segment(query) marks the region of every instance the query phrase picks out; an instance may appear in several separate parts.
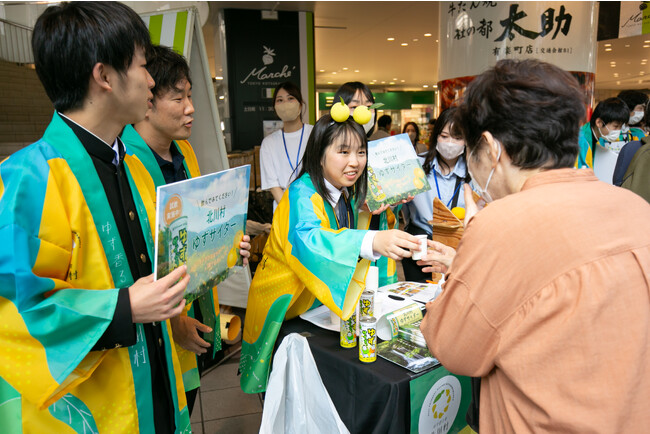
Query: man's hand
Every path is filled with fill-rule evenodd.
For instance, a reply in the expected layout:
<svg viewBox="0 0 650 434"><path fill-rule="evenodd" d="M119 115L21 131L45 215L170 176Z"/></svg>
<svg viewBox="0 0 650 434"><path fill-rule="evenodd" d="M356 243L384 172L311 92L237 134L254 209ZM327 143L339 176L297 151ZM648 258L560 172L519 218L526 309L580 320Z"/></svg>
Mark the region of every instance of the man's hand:
<svg viewBox="0 0 650 434"><path fill-rule="evenodd" d="M243 265L245 266L247 265L249 261L251 245L250 242L250 236L248 235L244 235L239 245L240 249L240 254L242 257L243 261Z"/></svg>
<svg viewBox="0 0 650 434"><path fill-rule="evenodd" d="M182 265L173 271L168 275L156 281L153 281L153 274L139 279L130 287L128 288L130 300L132 316L133 323L148 323L162 321L178 315L182 312L185 305L183 295L189 281L189 275L185 274L187 269L187 265Z"/></svg>
<svg viewBox="0 0 650 434"><path fill-rule="evenodd" d="M439 242L431 240L427 240L428 244L427 256L421 260L417 261L417 265L425 267L421 270L425 273L446 273L450 266L456 254L455 249Z"/></svg>
<svg viewBox="0 0 650 434"><path fill-rule="evenodd" d="M203 332L208 333L212 331L212 328L182 313L181 315L171 318L170 321L172 328L172 332L174 341L186 350L190 351L198 355L206 353L208 348L212 345L200 337L199 332Z"/></svg>
<svg viewBox="0 0 650 434"><path fill-rule="evenodd" d="M414 236L403 231L394 229L390 230L383 230L377 231L373 241L373 251L386 257L396 260L400 260L405 257L411 257L411 250L415 250L419 249L418 239Z"/></svg>

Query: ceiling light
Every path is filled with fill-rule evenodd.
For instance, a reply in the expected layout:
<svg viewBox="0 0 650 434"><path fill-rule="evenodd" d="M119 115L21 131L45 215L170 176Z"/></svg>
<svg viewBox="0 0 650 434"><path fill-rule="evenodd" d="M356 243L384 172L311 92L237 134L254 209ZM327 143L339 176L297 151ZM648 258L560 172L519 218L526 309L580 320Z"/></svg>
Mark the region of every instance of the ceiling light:
<svg viewBox="0 0 650 434"><path fill-rule="evenodd" d="M614 73L613 75L614 77L618 77L620 75L618 73Z"/></svg>
<svg viewBox="0 0 650 434"><path fill-rule="evenodd" d="M617 85L621 85L619 84L622 82L618 81L616 83Z"/></svg>
<svg viewBox="0 0 650 434"><path fill-rule="evenodd" d="M223 80L223 77L221 76L215 76L215 79L218 80Z"/></svg>
<svg viewBox="0 0 650 434"><path fill-rule="evenodd" d="M606 47L611 47L611 43L607 43L603 45Z"/></svg>
<svg viewBox="0 0 650 434"><path fill-rule="evenodd" d="M423 88L427 88L430 86L426 85L423 85Z"/></svg>
<svg viewBox="0 0 650 434"><path fill-rule="evenodd" d="M327 84L333 84L333 82L329 81L328 80Z"/></svg>
<svg viewBox="0 0 650 434"><path fill-rule="evenodd" d="M433 35L430 33L425 33L424 36L426 37L430 37Z"/></svg>
<svg viewBox="0 0 650 434"><path fill-rule="evenodd" d="M406 82L404 81L406 80L401 80L402 83Z"/></svg>
<svg viewBox="0 0 650 434"><path fill-rule="evenodd" d="M398 78L394 78L392 79L393 81L398 80Z"/></svg>
<svg viewBox="0 0 650 434"><path fill-rule="evenodd" d="M408 46L408 43L401 43L401 46Z"/></svg>
<svg viewBox="0 0 650 434"><path fill-rule="evenodd" d="M393 41L396 39L393 37L388 37L387 40L389 41Z"/></svg>
<svg viewBox="0 0 650 434"><path fill-rule="evenodd" d="M219 96L220 101L221 100L225 99L225 96L221 95L223 96Z"/></svg>
<svg viewBox="0 0 650 434"><path fill-rule="evenodd" d="M438 87L438 86L434 84L432 87L435 89L439 88Z"/></svg>
<svg viewBox="0 0 650 434"><path fill-rule="evenodd" d="M645 39L644 44L650 44L650 40L646 40Z"/></svg>
<svg viewBox="0 0 650 434"><path fill-rule="evenodd" d="M341 68L345 71L346 71L349 69L346 67Z"/></svg>
<svg viewBox="0 0 650 434"><path fill-rule="evenodd" d="M387 82L383 81L382 80L381 84L385 84Z"/></svg>
<svg viewBox="0 0 650 434"><path fill-rule="evenodd" d="M435 40L436 43L440 42L438 41L440 40Z"/></svg>
<svg viewBox="0 0 650 434"><path fill-rule="evenodd" d="M394 85L396 83L392 81L388 83L391 85Z"/></svg>
<svg viewBox="0 0 650 434"><path fill-rule="evenodd" d="M318 71L321 72L321 73L326 71L323 69L322 69Z"/></svg>
<svg viewBox="0 0 650 434"><path fill-rule="evenodd" d="M336 75L338 73L336 72L332 72L333 75Z"/></svg>
<svg viewBox="0 0 650 434"><path fill-rule="evenodd" d="M359 73L360 71L358 69L353 71L356 73Z"/></svg>
<svg viewBox="0 0 650 434"><path fill-rule="evenodd" d="M612 51L612 48L605 48L606 53L607 52ZM645 45L644 47L646 47Z"/></svg>
<svg viewBox="0 0 650 434"><path fill-rule="evenodd" d="M646 45L648 44L644 45L643 44L643 48L650 48L650 45Z"/></svg>
<svg viewBox="0 0 650 434"><path fill-rule="evenodd" d="M418 38L414 38L413 41L413 42L417 42L420 40Z"/></svg>
<svg viewBox="0 0 650 434"><path fill-rule="evenodd" d="M630 47L630 44L625 44L625 47L628 48Z"/></svg>

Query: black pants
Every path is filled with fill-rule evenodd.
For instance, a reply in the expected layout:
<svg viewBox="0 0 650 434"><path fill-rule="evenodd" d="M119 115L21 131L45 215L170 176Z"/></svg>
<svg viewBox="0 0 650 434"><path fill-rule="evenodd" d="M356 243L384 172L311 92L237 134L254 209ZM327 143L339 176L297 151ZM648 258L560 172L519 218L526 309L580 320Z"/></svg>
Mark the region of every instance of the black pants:
<svg viewBox="0 0 650 434"><path fill-rule="evenodd" d="M401 262L403 267L404 275L406 281L420 282L424 283L432 277L431 273L426 273L422 272L422 267L418 266L416 262L410 258L403 258ZM423 235L427 233L428 239L432 239L432 236L428 234L425 230L410 222L405 228L406 232L413 235Z"/></svg>

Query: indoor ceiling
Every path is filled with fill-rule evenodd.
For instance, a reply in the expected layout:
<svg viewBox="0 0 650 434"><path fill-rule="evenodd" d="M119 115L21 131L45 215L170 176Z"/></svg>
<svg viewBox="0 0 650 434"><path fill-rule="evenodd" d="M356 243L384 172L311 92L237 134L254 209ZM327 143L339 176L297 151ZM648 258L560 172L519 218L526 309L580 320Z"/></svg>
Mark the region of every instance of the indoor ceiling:
<svg viewBox="0 0 650 434"><path fill-rule="evenodd" d="M304 11L314 11L315 31L315 41L316 83L319 90L336 90L343 82L357 80L369 84L375 89L392 90L422 90L433 87L437 81L438 70L438 12L439 2L373 1L258 2L229 1L225 2L210 2L211 18L215 9L234 8ZM596 89L648 89L650 80L650 35L598 42Z"/></svg>
<svg viewBox="0 0 650 434"><path fill-rule="evenodd" d="M217 14L220 9L237 8L272 10L310 11L314 13L315 29L315 42L316 84L319 91L334 90L347 81L357 80L371 85L374 90L416 90L431 89L438 80L438 14L439 2L379 1L288 1L156 2L125 1L139 12L182 7L193 4L198 7L203 22L209 30L206 34L216 35ZM598 42L596 90L643 89L650 89L650 35L632 37ZM32 27L36 18L45 7L47 2L0 2L0 15L12 19ZM206 37L206 44L213 74L219 76L220 56L215 38ZM19 8L25 13L15 14Z"/></svg>

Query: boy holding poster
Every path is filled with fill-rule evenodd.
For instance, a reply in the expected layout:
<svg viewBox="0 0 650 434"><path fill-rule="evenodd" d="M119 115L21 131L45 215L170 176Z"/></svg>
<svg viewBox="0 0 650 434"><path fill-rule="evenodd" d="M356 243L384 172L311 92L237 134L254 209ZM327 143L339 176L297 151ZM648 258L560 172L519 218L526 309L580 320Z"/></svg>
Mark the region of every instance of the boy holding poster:
<svg viewBox="0 0 650 434"><path fill-rule="evenodd" d="M178 315L184 308L183 294L189 281L185 266L179 267L166 277L154 282L152 272L153 240L151 230L154 194L152 180L138 159L126 152L118 135L125 125L143 119L154 83L146 68L145 56L150 46L149 32L140 17L124 4L116 2L71 2L48 7L35 23L32 42L36 71L56 110L41 140L17 152L0 164L0 277L0 418L3 432L142 432L173 433L191 429L180 373L167 319Z"/></svg>
<svg viewBox="0 0 650 434"><path fill-rule="evenodd" d="M186 139L190 138L194 109L191 96L192 86L189 67L184 57L167 47L153 46L147 57L147 69L157 84L153 88L152 108L148 109L143 120L132 126L127 126L121 136L128 149L132 151L143 163L151 175L157 187L163 185L200 176L198 162L192 147ZM218 300L215 287L212 292L208 292L196 300L184 310L182 314L170 319L174 340L181 365L188 406L191 414L200 382L200 375L197 355L209 358L208 347L213 346L213 353L219 349L221 344L218 333L212 335L212 342L207 342L198 333L210 333L214 330L202 322L209 322L219 328L218 316L219 312ZM240 244L240 252L246 265L250 252L249 235L244 235Z"/></svg>

